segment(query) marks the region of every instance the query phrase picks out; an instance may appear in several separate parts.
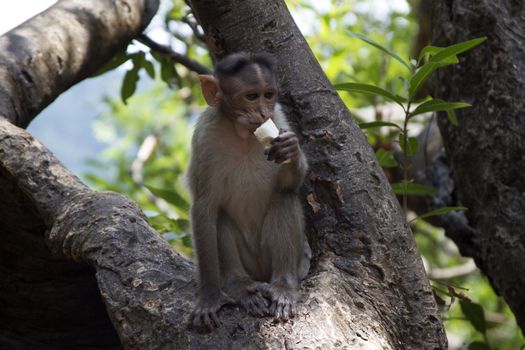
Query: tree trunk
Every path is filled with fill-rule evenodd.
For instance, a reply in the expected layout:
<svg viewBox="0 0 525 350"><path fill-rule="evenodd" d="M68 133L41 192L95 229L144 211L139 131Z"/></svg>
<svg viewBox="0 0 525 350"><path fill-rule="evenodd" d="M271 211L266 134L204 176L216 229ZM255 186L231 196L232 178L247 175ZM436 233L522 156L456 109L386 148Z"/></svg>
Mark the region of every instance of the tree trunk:
<svg viewBox="0 0 525 350"><path fill-rule="evenodd" d="M525 112L525 6L523 1L472 1L464 0L446 1L435 1L433 24L433 44L442 46L482 36L489 38L484 44L461 57L461 63L443 71L433 82L434 96L449 100L460 100L470 103L474 107L458 111L459 127L453 127L445 117L440 118L440 127L447 153L452 165L458 198L468 209L467 215L473 231L467 236L454 238L462 253L472 256L478 266L488 277L496 292L503 296L513 311L522 330L525 330L525 300L522 293L525 288L525 192Z"/></svg>
<svg viewBox="0 0 525 350"><path fill-rule="evenodd" d="M335 336L325 339L325 344L334 347L344 338L343 344L360 344L366 348L373 348L374 343L381 348L444 348L446 341L420 257L399 206L368 143L321 69L282 1L224 1L192 0L192 7L206 34L209 46L215 58L240 50L270 52L277 58L282 95L280 100L302 138L303 146L311 167L303 195L307 204L307 224L314 249L314 266L304 287L310 317L291 329L295 333L305 329L306 322L310 328L297 339L297 347L314 345L308 339L326 324ZM346 306L343 313L334 306L322 309L322 314L311 305L319 304L320 296L325 303ZM338 320L335 325L329 319Z"/></svg>
<svg viewBox="0 0 525 350"><path fill-rule="evenodd" d="M36 114L67 88L92 73L143 29L158 4L156 0L89 1L63 0L47 11L0 38L0 212L0 345L15 348L39 348L118 347L114 329L123 347L133 349L173 348L182 349L254 349L301 348L428 349L445 348L446 340L419 254L396 201L368 144L321 70L281 1L193 1L194 8L208 36L213 52L218 56L241 49L272 52L280 63L282 101L301 134L311 167L304 193L310 238L315 254L313 268L303 286L298 315L286 324L275 324L269 319L254 318L235 307L224 308L220 314L223 325L209 336L203 336L186 329L184 322L193 305L196 289L191 263L177 254L148 226L146 218L132 202L118 194L92 192L58 162L54 156L23 129Z"/></svg>

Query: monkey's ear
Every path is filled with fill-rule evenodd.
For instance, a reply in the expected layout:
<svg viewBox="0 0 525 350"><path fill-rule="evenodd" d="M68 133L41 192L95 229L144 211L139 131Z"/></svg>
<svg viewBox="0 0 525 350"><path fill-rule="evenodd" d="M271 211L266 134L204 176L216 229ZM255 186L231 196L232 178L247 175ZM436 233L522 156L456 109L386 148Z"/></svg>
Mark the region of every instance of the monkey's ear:
<svg viewBox="0 0 525 350"><path fill-rule="evenodd" d="M215 107L220 104L220 91L218 81L213 75L199 75L201 86L202 93L204 98L209 106Z"/></svg>

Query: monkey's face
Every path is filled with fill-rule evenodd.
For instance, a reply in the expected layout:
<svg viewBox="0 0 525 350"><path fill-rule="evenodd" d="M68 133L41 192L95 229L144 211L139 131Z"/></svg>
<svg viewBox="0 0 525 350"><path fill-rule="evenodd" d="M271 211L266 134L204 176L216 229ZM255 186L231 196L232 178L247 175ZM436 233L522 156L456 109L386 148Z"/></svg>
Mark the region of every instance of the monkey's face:
<svg viewBox="0 0 525 350"><path fill-rule="evenodd" d="M277 101L277 87L267 84L255 84L246 86L233 94L227 94L224 98L224 107L228 110L227 112L238 125L246 129L252 133L263 123L268 119L272 117L275 105Z"/></svg>

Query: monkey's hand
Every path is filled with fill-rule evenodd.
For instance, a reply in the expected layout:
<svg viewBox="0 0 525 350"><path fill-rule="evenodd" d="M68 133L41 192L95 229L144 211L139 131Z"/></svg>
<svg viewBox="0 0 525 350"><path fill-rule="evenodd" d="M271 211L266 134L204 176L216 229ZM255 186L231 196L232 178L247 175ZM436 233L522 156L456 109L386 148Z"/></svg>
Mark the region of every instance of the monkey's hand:
<svg viewBox="0 0 525 350"><path fill-rule="evenodd" d="M220 327L220 322L217 314L221 307L225 305L233 302L234 301L223 293L222 292L220 298L217 300L207 300L205 297L204 301L202 298L190 315L187 321L188 328L192 328L202 333L209 333L215 328Z"/></svg>
<svg viewBox="0 0 525 350"><path fill-rule="evenodd" d="M269 161L273 161L279 165L287 160L296 161L299 156L299 144L298 139L296 135L293 131L284 131L282 128L280 131L280 135L272 140L272 146L265 151L265 156L266 154Z"/></svg>
<svg viewBox="0 0 525 350"><path fill-rule="evenodd" d="M290 287L284 285L276 284L272 284L266 286L262 292L263 296L264 296L271 300L271 304L269 308L269 313L274 316L274 321L286 321L295 316L296 312L296 305L298 297L298 294L296 290Z"/></svg>

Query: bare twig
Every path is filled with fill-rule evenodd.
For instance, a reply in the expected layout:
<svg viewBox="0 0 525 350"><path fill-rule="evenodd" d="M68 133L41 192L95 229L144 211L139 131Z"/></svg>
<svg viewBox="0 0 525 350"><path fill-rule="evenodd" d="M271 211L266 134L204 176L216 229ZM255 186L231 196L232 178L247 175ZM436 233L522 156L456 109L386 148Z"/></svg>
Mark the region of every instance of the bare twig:
<svg viewBox="0 0 525 350"><path fill-rule="evenodd" d="M200 41L205 44L206 44L206 39L204 35L200 29L199 31L199 26L197 22L190 19L189 16L185 16L180 20L184 23L188 25L191 29L195 37Z"/></svg>
<svg viewBox="0 0 525 350"><path fill-rule="evenodd" d="M477 268L473 260L469 259L465 264L459 265L446 268L431 268L428 273L428 277L433 280L438 280L451 279L457 277L463 276L474 272Z"/></svg>
<svg viewBox="0 0 525 350"><path fill-rule="evenodd" d="M163 199L156 196L144 185L143 180L142 172L145 162L150 158L159 142L159 138L158 133L148 135L140 146L134 161L133 162L130 169L133 182L140 187L149 200L156 205L156 206L163 214L172 219L176 219L180 216L175 211L171 209L169 204Z"/></svg>
<svg viewBox="0 0 525 350"><path fill-rule="evenodd" d="M168 55L171 59L177 63L181 64L190 70L195 72L199 74L211 74L210 70L198 62L182 54L178 53L171 49L171 47L160 44L156 42L143 33L137 37L138 41L147 46L151 49L162 54Z"/></svg>

